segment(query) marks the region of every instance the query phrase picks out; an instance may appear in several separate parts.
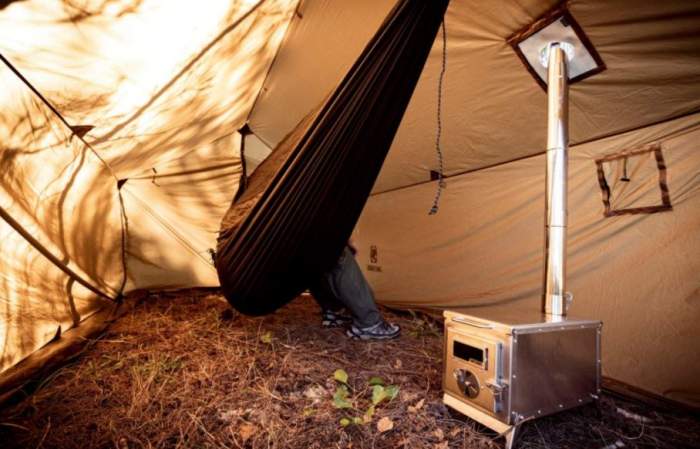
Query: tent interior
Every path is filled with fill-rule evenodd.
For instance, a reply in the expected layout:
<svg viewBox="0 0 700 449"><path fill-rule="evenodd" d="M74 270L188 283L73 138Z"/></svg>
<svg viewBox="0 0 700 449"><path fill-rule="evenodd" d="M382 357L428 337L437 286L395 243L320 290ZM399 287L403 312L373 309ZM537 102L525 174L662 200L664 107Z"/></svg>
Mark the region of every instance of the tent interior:
<svg viewBox="0 0 700 449"><path fill-rule="evenodd" d="M700 405L700 326L700 151L700 1L639 2L630 0L500 1L452 0L387 158L353 234L359 250L358 259L380 303L395 308L459 309L490 304L539 309L541 295L547 94L513 49L512 38L555 12L569 11L604 62L603 70L570 86L570 133L568 282L574 297L570 314L604 321L603 376L665 399L696 407ZM23 0L0 2L0 80L0 216L0 382L15 379L29 361L90 324L106 323L121 297L135 291L219 286L212 256L221 220L235 195L245 166L249 176L288 133L336 87L394 4L394 0L205 0L200 2L143 0ZM438 213L428 214L438 195Z"/></svg>

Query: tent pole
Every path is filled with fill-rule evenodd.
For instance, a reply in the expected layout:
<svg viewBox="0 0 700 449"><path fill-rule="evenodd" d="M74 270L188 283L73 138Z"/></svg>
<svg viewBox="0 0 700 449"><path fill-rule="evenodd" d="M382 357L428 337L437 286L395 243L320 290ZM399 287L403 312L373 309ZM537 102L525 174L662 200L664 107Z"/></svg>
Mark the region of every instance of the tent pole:
<svg viewBox="0 0 700 449"><path fill-rule="evenodd" d="M568 90L567 59L574 51L569 52L566 43L550 43L543 50L542 61L548 69L548 119L546 184L545 205L545 274L543 306L543 313L558 317L566 316L566 306L567 294L565 289L566 275L567 188L568 154Z"/></svg>

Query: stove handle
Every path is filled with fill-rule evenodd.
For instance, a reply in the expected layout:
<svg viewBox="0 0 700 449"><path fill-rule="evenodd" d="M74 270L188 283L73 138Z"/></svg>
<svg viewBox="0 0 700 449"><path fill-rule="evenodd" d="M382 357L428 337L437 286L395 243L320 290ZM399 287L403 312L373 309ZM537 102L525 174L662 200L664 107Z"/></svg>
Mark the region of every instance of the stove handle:
<svg viewBox="0 0 700 449"><path fill-rule="evenodd" d="M493 329L493 326L490 324L480 322L467 319L468 318L458 317L454 317L453 316L452 321L459 323L468 325L474 327L484 329Z"/></svg>

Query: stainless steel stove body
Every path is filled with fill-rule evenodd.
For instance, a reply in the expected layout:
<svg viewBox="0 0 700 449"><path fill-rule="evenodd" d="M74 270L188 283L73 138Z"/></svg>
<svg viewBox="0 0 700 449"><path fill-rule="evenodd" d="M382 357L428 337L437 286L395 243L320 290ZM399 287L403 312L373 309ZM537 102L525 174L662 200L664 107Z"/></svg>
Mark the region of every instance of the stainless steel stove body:
<svg viewBox="0 0 700 449"><path fill-rule="evenodd" d="M472 309L465 313L460 311L445 311L445 342L443 387L445 403L468 416L499 432L506 432L526 420L550 414L590 402L596 398L600 390L600 342L602 322L592 320L579 320L568 317L557 317L530 310L519 311L506 308L491 307L484 309Z"/></svg>

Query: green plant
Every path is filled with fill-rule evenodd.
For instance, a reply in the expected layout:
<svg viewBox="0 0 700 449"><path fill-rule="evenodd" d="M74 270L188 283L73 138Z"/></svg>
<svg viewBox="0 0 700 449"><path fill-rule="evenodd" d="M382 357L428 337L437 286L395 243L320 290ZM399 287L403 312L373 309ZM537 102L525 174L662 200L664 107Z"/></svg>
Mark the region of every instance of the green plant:
<svg viewBox="0 0 700 449"><path fill-rule="evenodd" d="M337 369L333 374L333 379L338 383L332 399L333 404L335 408L351 410L357 413L364 409L364 413L353 416L344 416L339 421L340 427L346 427L352 425L362 425L372 422L377 406L386 401L389 402L393 400L398 396L399 390L399 386L395 385L386 385L386 382L381 377L373 376L367 381L367 387L359 391L354 391L348 382L349 377L346 371L342 369ZM355 407L362 404L367 404L367 408L361 407Z"/></svg>

